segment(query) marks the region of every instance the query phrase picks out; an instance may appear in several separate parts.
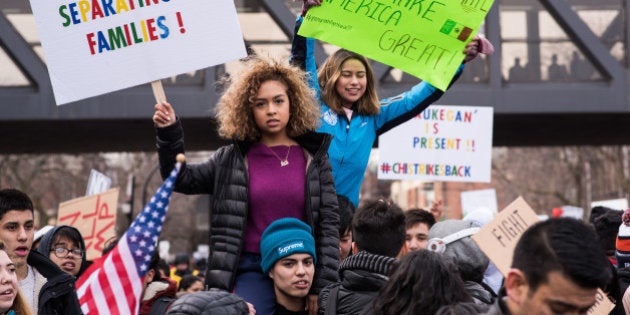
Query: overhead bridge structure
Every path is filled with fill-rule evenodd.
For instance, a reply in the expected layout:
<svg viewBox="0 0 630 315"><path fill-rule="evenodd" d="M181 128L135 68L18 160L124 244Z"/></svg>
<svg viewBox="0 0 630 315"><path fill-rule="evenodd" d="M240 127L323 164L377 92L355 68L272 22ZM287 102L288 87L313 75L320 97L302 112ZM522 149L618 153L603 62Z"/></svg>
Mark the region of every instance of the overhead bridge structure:
<svg viewBox="0 0 630 315"><path fill-rule="evenodd" d="M494 108L493 146L600 145L630 143L630 78L628 46L630 30L630 1L614 0L496 0L481 30L496 47L493 56L479 58L467 65L464 75L438 102L442 105L488 106ZM154 134L151 119L154 101L150 85L142 85L61 106L55 104L47 68L28 2L21 0L2 0L0 19L0 153L68 153L154 150ZM226 64L163 79L168 100L174 105L185 126L187 149L192 150L212 150L225 143L215 133L214 109L219 93L217 79L234 69L234 64ZM288 55L294 22L301 1L283 0L236 1L245 43L251 51L266 51L273 54ZM419 80L380 63L373 63L378 80L378 92L381 97L393 96L415 85ZM316 55L320 64L335 47L319 42ZM95 77L94 84L102 83Z"/></svg>

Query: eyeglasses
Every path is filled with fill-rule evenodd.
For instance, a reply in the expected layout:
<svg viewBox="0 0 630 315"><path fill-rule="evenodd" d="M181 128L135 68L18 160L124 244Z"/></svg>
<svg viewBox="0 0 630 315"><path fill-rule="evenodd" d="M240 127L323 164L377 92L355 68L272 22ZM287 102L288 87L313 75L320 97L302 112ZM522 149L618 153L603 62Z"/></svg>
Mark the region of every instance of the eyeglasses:
<svg viewBox="0 0 630 315"><path fill-rule="evenodd" d="M68 256L69 253L72 253L74 256L81 257L83 256L84 251L78 248L73 249L69 249L61 247L59 247L51 249L51 252L54 252L56 257L60 258L64 258Z"/></svg>

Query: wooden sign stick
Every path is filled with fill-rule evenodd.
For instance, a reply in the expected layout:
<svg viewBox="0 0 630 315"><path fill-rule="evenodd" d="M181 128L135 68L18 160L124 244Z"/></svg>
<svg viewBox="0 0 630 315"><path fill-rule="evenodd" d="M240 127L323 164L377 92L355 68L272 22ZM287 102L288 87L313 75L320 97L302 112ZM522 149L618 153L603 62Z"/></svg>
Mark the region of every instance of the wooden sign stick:
<svg viewBox="0 0 630 315"><path fill-rule="evenodd" d="M151 85L155 99L157 103L161 103L166 101L166 97L165 94L161 80L158 80L151 82Z"/></svg>

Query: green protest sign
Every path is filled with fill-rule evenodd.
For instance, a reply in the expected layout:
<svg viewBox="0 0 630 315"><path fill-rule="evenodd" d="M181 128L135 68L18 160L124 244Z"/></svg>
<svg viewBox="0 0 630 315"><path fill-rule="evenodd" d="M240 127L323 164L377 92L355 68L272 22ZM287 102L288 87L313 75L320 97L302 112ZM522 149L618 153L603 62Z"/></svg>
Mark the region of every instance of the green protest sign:
<svg viewBox="0 0 630 315"><path fill-rule="evenodd" d="M495 0L395 0L391 1L365 0L323 0L321 6L310 8L298 33L306 37L313 37L364 55L379 62L395 67L424 80L442 90L446 89L464 57L465 45L473 38Z"/></svg>

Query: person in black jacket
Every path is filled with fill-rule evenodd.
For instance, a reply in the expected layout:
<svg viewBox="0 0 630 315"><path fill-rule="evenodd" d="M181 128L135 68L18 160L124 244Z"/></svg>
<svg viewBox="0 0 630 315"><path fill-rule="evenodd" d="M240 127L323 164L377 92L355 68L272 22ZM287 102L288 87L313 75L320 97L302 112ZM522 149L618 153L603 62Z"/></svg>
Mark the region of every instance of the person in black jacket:
<svg viewBox="0 0 630 315"><path fill-rule="evenodd" d="M0 240L5 244L7 253L15 265L21 292L35 314L82 314L75 288L75 277L63 271L45 255L31 250L34 234L33 204L27 194L15 189L2 189L0 193Z"/></svg>
<svg viewBox="0 0 630 315"><path fill-rule="evenodd" d="M206 163L194 165L183 164L174 191L187 194L208 194L212 195L210 223L210 251L206 276L206 287L233 291L255 306L258 314L273 314L275 301L272 281L261 270L259 245L262 232L271 222L284 217L292 217L302 220L311 226L315 240L318 259L315 271L315 279L308 298L310 312L316 312L317 293L328 284L336 281L339 256L339 214L332 173L327 151L332 136L314 132L318 122L317 104L307 84L304 72L279 61L267 58L255 57L250 60L234 78L217 104L218 132L222 137L233 140L232 144L219 148ZM176 155L184 152L184 138L182 124L169 103L156 104L153 120L157 128L157 143L162 176L167 176L174 164Z"/></svg>
<svg viewBox="0 0 630 315"><path fill-rule="evenodd" d="M240 297L232 293L216 289L212 289L208 291L202 291L189 294L180 298L174 302L166 314L169 315L253 315L257 313Z"/></svg>
<svg viewBox="0 0 630 315"><path fill-rule="evenodd" d="M334 314L364 314L371 309L372 303L380 290L388 280L392 267L397 263L396 258L405 243L405 217L401 208L389 200L380 199L368 201L357 209L352 221L353 242L352 247L353 254L347 257L340 265L339 272L341 282L332 284L321 291L319 298L319 314L323 315Z"/></svg>

